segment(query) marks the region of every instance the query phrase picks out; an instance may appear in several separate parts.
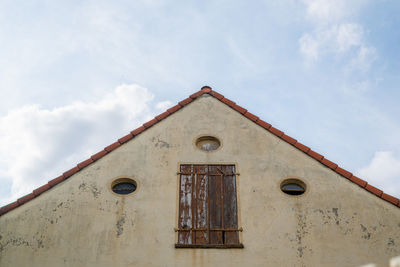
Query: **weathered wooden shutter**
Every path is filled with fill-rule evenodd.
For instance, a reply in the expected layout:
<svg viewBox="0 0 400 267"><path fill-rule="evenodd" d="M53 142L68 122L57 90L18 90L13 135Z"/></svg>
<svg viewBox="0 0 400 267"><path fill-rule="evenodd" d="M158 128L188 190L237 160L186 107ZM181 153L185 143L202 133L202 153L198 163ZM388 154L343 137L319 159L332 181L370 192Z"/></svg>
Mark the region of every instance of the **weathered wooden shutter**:
<svg viewBox="0 0 400 267"><path fill-rule="evenodd" d="M178 244L198 246L231 245L239 244L237 213L236 183L235 170L234 165L181 165L179 207L178 240Z"/></svg>

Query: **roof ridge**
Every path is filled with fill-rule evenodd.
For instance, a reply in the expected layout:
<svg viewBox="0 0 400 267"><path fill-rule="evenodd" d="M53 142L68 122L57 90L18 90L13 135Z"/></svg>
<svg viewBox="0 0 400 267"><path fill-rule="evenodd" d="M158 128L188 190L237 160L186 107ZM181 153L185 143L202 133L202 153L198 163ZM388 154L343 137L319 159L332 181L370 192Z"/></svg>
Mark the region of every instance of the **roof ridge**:
<svg viewBox="0 0 400 267"><path fill-rule="evenodd" d="M204 94L209 94L238 112L281 139L318 161L338 174L363 188L369 192L386 201L400 208L400 199L385 193L381 190L369 184L364 180L354 175L350 172L342 168L337 164L327 159L323 156L279 130L248 111L244 108L215 91L210 86L203 86L200 90L181 101L176 105L168 109L151 120L122 137L102 150L94 154L89 158L79 163L75 166L58 177L51 180L46 184L36 189L31 193L26 195L11 203L0 208L0 216L22 205L36 197L70 177L114 150L123 144L129 141L141 133L179 110Z"/></svg>

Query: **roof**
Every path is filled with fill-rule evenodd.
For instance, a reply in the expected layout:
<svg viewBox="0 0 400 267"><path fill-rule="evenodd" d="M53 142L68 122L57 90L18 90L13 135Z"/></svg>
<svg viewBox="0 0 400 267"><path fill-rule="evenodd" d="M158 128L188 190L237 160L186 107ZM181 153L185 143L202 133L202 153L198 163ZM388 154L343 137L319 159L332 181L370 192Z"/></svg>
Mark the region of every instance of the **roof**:
<svg viewBox="0 0 400 267"><path fill-rule="evenodd" d="M73 175L101 158L132 139L146 130L174 113L204 94L208 94L220 101L249 119L263 128L304 153L332 170L338 174L378 197L400 208L400 199L385 193L381 190L369 184L364 180L354 175L350 172L342 168L337 164L329 160L323 156L274 127L248 111L244 108L215 91L210 87L204 85L201 90L191 95L166 111L160 114L153 119L143 124L143 125L127 134L97 153L93 155L88 159L81 162L55 179L51 180L46 184L36 189L31 193L20 198L16 201L0 208L0 216L18 207L35 198Z"/></svg>

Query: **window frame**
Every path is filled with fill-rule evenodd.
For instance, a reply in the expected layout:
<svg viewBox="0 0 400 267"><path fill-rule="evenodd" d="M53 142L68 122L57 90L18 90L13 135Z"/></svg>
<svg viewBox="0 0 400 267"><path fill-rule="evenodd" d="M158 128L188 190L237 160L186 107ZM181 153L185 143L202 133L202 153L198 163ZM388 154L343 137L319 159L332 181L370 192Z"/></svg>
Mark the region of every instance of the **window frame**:
<svg viewBox="0 0 400 267"><path fill-rule="evenodd" d="M239 173L237 167L237 163L207 162L179 162L177 165L177 201L176 209L175 248L243 248L244 246L241 241L243 228L241 226L240 206L239 189ZM234 176L235 187L236 217L237 227L231 228L226 228L222 227L215 231L221 231L222 233L223 242L226 242L225 235L226 232L237 232L237 242L233 243L211 244L210 231L213 231L209 223L206 228L199 228L193 225L188 229L179 228L180 225L181 207L180 203L181 199L181 176L185 174L181 172L181 167L185 165L200 166L206 167L213 166L233 166L233 175L222 175L221 186L223 185L224 176ZM183 231L190 231L192 235L195 231L208 231L207 239L209 243L196 244L184 244L179 242L179 233ZM207 216L207 220L210 221L210 208L208 205ZM212 175L208 174L207 185ZM210 200L210 195L207 195L207 204ZM194 235L194 243L196 242L196 235L194 234L192 240ZM192 217L198 216L193 214L191 219L196 220ZM209 187L207 187L208 193L209 191ZM224 210L224 205L221 210Z"/></svg>

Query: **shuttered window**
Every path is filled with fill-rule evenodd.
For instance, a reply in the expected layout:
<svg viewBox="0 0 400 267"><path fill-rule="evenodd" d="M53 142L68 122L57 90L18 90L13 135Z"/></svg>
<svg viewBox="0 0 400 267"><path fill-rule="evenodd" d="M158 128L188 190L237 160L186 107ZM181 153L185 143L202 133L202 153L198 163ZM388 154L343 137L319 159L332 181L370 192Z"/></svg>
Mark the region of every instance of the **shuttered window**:
<svg viewBox="0 0 400 267"><path fill-rule="evenodd" d="M240 248L244 246L239 242L239 234L237 212L236 182L235 165L198 165L186 164L180 166L180 185L179 208L178 237L178 242L175 246L178 248L191 247Z"/></svg>

